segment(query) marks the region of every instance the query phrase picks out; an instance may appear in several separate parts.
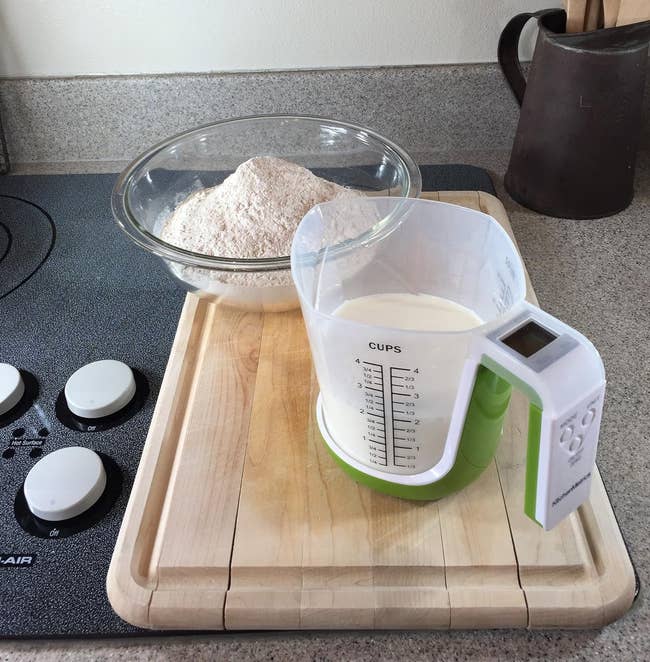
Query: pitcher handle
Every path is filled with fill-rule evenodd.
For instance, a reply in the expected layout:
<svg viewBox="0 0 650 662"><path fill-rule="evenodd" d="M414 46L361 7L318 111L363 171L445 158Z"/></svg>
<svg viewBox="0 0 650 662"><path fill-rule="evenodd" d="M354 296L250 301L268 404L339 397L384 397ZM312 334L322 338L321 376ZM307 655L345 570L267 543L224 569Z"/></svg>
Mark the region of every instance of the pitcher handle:
<svg viewBox="0 0 650 662"><path fill-rule="evenodd" d="M524 27L530 19L537 18L542 15L548 13L548 9L535 12L522 13L515 16L507 23L500 36L498 46L498 60L505 77L519 105L522 105L526 87L526 83L518 53L521 34Z"/></svg>

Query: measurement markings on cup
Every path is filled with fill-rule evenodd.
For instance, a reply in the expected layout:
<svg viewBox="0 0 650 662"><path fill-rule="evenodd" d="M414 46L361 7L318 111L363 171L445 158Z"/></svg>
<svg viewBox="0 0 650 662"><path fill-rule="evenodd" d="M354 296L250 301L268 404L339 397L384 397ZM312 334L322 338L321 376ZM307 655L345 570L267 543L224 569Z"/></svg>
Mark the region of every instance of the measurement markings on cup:
<svg viewBox="0 0 650 662"><path fill-rule="evenodd" d="M413 445L415 437L409 437L410 426L414 425L414 419L408 418L412 412L406 411L413 406L411 402L404 402L400 398L409 398L413 396L405 391L414 388L406 381L414 381L414 377L407 375L413 371L407 368L389 367L390 384L392 433L393 443L393 462L396 467L408 468L408 461L415 461L415 449ZM398 460L406 462L405 464Z"/></svg>
<svg viewBox="0 0 650 662"><path fill-rule="evenodd" d="M366 415L367 427L367 434L369 445L371 461L384 466L388 466L386 432L386 418L384 388L383 365L370 362L363 361L363 384L365 403L364 411Z"/></svg>

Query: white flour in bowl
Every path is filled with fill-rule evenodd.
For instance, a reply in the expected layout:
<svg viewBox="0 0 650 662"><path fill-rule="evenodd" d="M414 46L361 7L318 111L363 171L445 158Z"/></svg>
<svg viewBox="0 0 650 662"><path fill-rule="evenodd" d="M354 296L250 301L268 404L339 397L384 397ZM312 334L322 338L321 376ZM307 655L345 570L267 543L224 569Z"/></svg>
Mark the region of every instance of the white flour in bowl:
<svg viewBox="0 0 650 662"><path fill-rule="evenodd" d="M194 252L214 256L239 258L276 257L289 255L294 234L303 216L316 204L341 197L358 197L360 193L316 176L306 168L275 157L255 157L243 163L218 186L196 192L178 206L165 223L160 238L169 243Z"/></svg>

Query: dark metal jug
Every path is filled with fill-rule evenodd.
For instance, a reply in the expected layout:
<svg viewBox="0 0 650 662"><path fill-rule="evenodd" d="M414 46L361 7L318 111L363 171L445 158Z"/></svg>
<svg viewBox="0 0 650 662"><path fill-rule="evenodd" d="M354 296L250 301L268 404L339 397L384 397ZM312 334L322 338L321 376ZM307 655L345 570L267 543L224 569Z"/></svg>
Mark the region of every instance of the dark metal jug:
<svg viewBox="0 0 650 662"><path fill-rule="evenodd" d="M565 34L566 12L554 9L516 15L502 31L498 48L498 59L504 74L522 108L504 186L514 199L529 208L551 216L580 219L609 216L626 208L632 200L635 160L640 134L650 35L650 21L626 26L572 34ZM538 19L539 33L534 54L526 82L518 57L518 46L522 28L532 17Z"/></svg>

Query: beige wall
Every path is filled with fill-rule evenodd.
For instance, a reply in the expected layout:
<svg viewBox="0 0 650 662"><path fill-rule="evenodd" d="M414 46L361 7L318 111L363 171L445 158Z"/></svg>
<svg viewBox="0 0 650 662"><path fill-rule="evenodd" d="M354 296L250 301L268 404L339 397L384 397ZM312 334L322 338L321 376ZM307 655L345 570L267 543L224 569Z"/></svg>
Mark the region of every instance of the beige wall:
<svg viewBox="0 0 650 662"><path fill-rule="evenodd" d="M481 62L495 61L497 38L507 19L518 12L537 9L560 2L536 0L0 0L0 76L65 76L74 75L227 71Z"/></svg>

